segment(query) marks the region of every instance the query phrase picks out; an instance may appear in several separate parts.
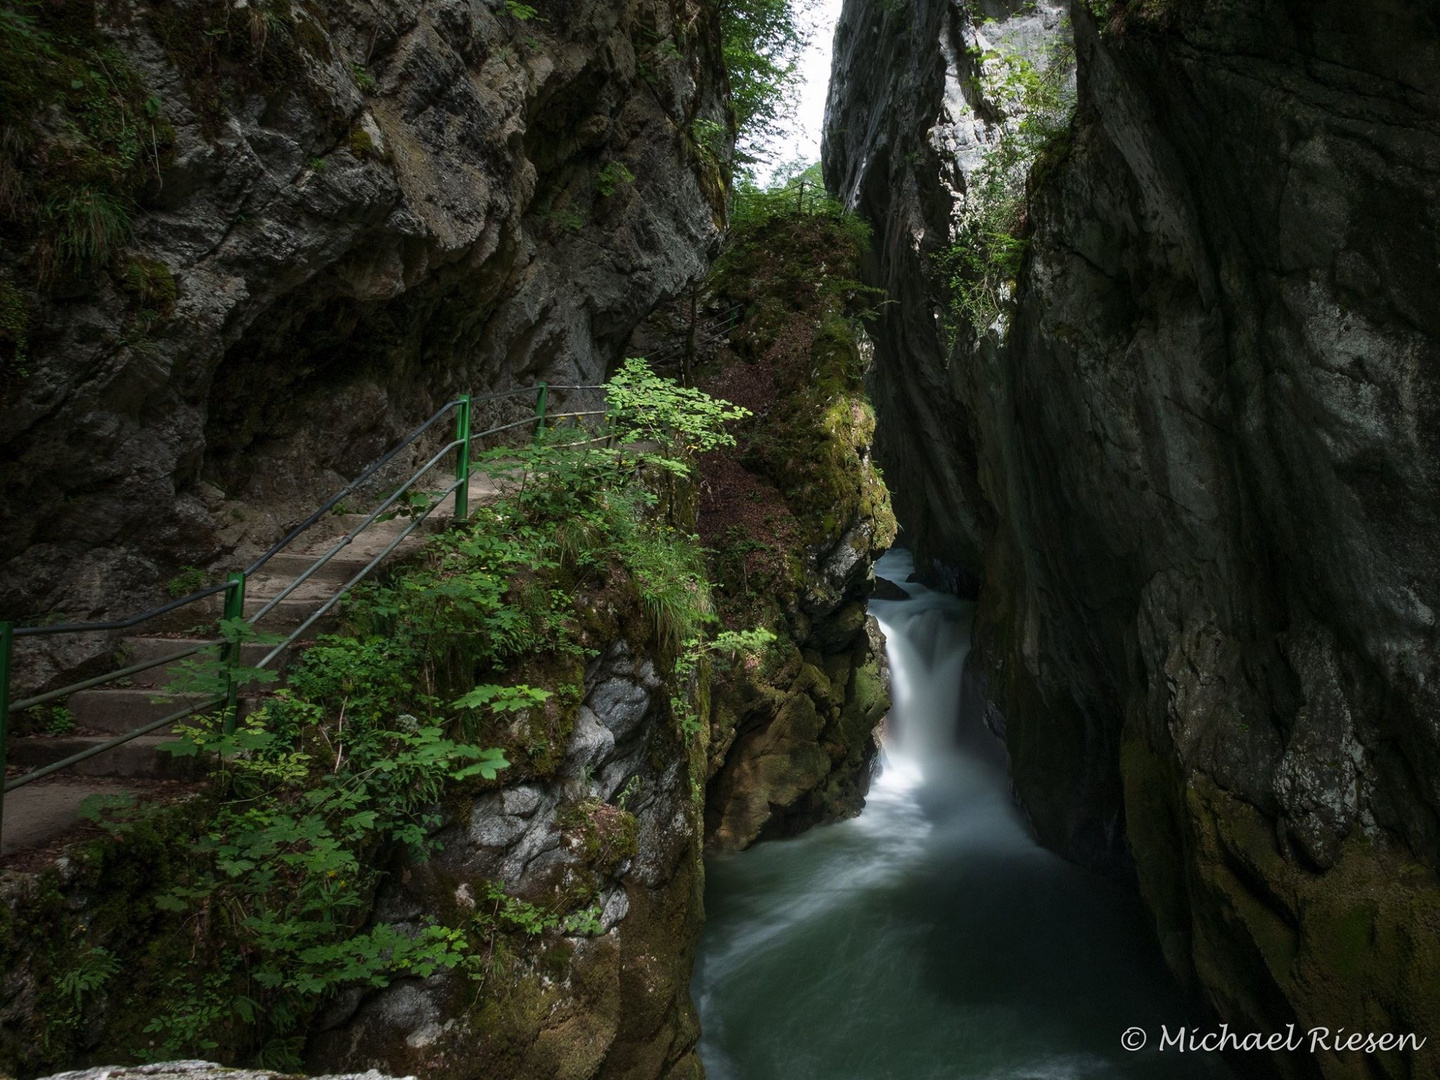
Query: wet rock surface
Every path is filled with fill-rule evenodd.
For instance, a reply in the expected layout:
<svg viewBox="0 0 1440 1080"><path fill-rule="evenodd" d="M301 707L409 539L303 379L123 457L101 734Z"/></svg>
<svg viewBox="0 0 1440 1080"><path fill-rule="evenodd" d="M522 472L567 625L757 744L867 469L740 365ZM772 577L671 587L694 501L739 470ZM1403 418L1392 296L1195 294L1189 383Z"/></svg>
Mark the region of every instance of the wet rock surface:
<svg viewBox="0 0 1440 1080"><path fill-rule="evenodd" d="M916 145L966 76L945 41L966 28L922 4L905 62L862 61L880 15L848 4L837 55L857 63L832 100L827 170L885 238L869 274L901 300L877 332L877 403L882 430L901 433L879 447L900 518L922 555L969 569L980 584L975 681L998 707L1019 794L1042 841L1087 864L1138 875L1172 968L1233 1021L1272 1031L1291 1024L1418 1032L1435 1029L1440 909L1440 731L1436 727L1436 385L1440 331L1431 297L1439 284L1440 30L1432 13L1389 3L1369 21L1341 5L1116 4L1104 26L1075 6L1080 99L1071 145L1029 198L1030 246L1008 332L946 347L933 330L936 299L922 249L946 242L948 208L921 149L913 186L888 192L872 174ZM1284 1076L1413 1076L1437 1068L1433 1047L1404 1056L1276 1055L1269 1066Z"/></svg>

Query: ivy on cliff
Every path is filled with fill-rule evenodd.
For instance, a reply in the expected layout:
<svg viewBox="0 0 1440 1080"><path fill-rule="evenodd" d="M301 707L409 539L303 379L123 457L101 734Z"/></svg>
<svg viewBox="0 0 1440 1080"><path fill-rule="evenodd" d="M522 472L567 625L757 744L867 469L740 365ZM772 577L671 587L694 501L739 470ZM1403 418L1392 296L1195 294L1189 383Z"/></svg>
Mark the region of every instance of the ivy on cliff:
<svg viewBox="0 0 1440 1080"><path fill-rule="evenodd" d="M1028 246L1026 211L1027 187L1067 151L1075 100L1072 75L1074 59L1073 45L1067 40L1050 45L1037 62L1006 47L972 55L981 74L981 94L1004 119L997 127L994 141L985 149L980 166L970 174L950 244L935 255L933 261L944 300L941 323L953 344L963 328L982 336L1003 317Z"/></svg>

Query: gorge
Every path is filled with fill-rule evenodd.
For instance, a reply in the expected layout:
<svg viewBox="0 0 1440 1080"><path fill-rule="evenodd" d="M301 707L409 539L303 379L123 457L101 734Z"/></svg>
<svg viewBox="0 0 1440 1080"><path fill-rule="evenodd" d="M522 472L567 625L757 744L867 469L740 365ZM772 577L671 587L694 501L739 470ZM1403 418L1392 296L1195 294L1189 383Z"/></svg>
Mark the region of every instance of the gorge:
<svg viewBox="0 0 1440 1080"><path fill-rule="evenodd" d="M467 513L438 516L299 642L274 684L257 681L140 770L99 755L72 771L124 797L88 805L69 831L0 858L0 1073L28 1080L80 1067L201 1058L280 1075L590 1078L1185 1076L1416 1080L1440 1076L1440 717L1435 626L1440 255L1440 15L1431 4L1276 0L844 0L835 37L820 170L758 184L755 128L775 107L754 89L785 74L794 4L681 0L13 0L0 14L0 619L26 629L111 621L225 581L334 495L316 527L330 543L427 460L421 492L475 491ZM4 637L11 702L123 670L145 643L111 630ZM7 787L67 748L107 741L90 688L10 717ZM1161 1026L1264 1034L1321 1029L1412 1036L1400 1046L1297 1045L1180 1056L1155 1045ZM225 638L204 678L242 679L257 641ZM204 619L159 625L157 639L225 634L218 591ZM118 688L146 718L163 716L163 683L135 677ZM6 794L7 846L24 796L81 785L60 775ZM430 416L444 414L359 489L351 480Z"/></svg>

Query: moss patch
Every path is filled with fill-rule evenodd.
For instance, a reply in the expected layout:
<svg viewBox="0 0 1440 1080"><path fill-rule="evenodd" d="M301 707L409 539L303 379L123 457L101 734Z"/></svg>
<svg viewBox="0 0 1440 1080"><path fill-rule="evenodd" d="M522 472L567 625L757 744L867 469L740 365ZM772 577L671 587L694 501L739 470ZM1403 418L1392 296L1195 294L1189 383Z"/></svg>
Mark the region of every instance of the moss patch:
<svg viewBox="0 0 1440 1080"><path fill-rule="evenodd" d="M106 264L130 239L132 217L139 211L147 185L155 180L167 159L175 133L164 117L164 102L102 33L94 0L75 0L65 4L33 5L0 13L0 126L7 134L0 146L0 232L10 250L19 253L17 269L28 279L45 287L66 276L85 275Z"/></svg>

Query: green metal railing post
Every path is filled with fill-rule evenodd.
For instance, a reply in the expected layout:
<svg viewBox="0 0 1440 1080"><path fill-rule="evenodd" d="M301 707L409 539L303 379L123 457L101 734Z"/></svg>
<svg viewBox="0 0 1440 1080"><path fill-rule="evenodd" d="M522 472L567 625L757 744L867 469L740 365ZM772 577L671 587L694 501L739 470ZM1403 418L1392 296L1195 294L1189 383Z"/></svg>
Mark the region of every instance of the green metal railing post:
<svg viewBox="0 0 1440 1080"><path fill-rule="evenodd" d="M241 664L243 644L238 634L234 640L228 640L222 648L226 684L225 695L224 730L227 735L233 733L237 724L239 684L235 677L235 672ZM246 579L244 573L232 573L227 581L223 619L227 621L244 618L244 609Z"/></svg>
<svg viewBox="0 0 1440 1080"><path fill-rule="evenodd" d="M538 383L536 415L537 419L536 437L537 439L545 423L548 394L548 385L544 382Z"/></svg>
<svg viewBox="0 0 1440 1080"><path fill-rule="evenodd" d="M3 781L8 760L9 710L10 684L14 626L11 621L0 622L0 781ZM0 794L0 836L3 836L3 794Z"/></svg>
<svg viewBox="0 0 1440 1080"><path fill-rule="evenodd" d="M464 521L468 515L468 487L470 471L470 417L471 397L467 394L458 399L456 438L461 444L458 450L455 475L458 486L455 493L455 520Z"/></svg>

